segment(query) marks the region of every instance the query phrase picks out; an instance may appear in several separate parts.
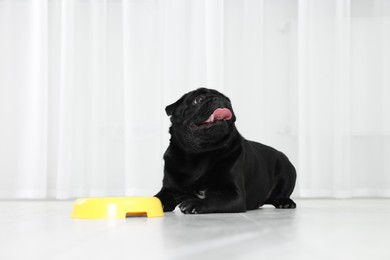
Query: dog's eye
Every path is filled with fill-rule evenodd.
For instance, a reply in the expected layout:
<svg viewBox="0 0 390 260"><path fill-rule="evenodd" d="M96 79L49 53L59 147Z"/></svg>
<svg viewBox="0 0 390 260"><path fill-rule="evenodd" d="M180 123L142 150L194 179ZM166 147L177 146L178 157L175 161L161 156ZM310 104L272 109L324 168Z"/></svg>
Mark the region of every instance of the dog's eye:
<svg viewBox="0 0 390 260"><path fill-rule="evenodd" d="M193 100L193 105L196 105L200 103L204 100L205 97L202 95L198 96Z"/></svg>

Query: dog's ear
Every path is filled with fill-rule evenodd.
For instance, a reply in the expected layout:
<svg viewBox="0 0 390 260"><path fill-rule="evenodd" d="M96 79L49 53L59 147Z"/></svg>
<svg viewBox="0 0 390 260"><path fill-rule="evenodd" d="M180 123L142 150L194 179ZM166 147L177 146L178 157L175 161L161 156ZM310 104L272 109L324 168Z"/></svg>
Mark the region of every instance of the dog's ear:
<svg viewBox="0 0 390 260"><path fill-rule="evenodd" d="M186 95L183 96L178 100L174 103L167 106L166 106L165 110L167 115L170 116L172 115L175 110L176 110L178 106L180 106L182 102L183 102Z"/></svg>

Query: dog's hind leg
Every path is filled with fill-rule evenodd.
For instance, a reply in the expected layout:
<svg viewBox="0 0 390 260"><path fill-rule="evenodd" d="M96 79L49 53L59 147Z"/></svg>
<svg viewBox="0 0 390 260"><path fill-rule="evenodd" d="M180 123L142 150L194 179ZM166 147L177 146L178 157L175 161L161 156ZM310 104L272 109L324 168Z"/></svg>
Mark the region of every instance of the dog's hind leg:
<svg viewBox="0 0 390 260"><path fill-rule="evenodd" d="M288 161L283 160L283 162L278 162L277 168L276 170L280 172L277 175L278 180L265 203L266 204L270 204L277 208L296 208L296 204L290 197L293 191L295 186L296 176L296 172L294 166Z"/></svg>
<svg viewBox="0 0 390 260"><path fill-rule="evenodd" d="M269 197L264 204L270 204L274 206L276 208L296 208L296 204L290 197L291 194L287 195L289 193L284 193L283 190L283 184L279 185L277 185Z"/></svg>

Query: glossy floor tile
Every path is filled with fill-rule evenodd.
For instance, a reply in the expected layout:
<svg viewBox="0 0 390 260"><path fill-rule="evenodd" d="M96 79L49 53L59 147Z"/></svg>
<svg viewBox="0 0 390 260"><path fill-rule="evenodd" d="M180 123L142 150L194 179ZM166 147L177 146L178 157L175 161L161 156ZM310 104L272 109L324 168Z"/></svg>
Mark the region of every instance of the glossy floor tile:
<svg viewBox="0 0 390 260"><path fill-rule="evenodd" d="M358 200L297 200L298 208L294 210L276 209L269 207L241 214L184 215L177 211L167 214L162 218L149 219L142 217L136 217L118 220L74 220L69 218L73 203L69 201L0 201L0 260L24 259L187 259L333 259L390 259L390 200L383 199L373 200Z"/></svg>

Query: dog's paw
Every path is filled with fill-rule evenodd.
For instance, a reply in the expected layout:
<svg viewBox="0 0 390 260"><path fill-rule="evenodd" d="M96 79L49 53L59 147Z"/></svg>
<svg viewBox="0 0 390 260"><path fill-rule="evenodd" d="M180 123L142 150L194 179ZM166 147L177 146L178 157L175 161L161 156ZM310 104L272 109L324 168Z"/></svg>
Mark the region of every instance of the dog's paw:
<svg viewBox="0 0 390 260"><path fill-rule="evenodd" d="M288 198L284 199L280 199L272 203L275 207L275 208L284 209L291 209L296 208L296 203L292 200Z"/></svg>
<svg viewBox="0 0 390 260"><path fill-rule="evenodd" d="M197 214L204 213L205 211L206 206L204 200L198 199L189 199L182 202L179 207L182 213L187 214Z"/></svg>
<svg viewBox="0 0 390 260"><path fill-rule="evenodd" d="M159 198L162 204L163 210L165 212L169 212L174 210L177 204L175 201L175 198L169 193L161 192L157 194L156 193L155 197Z"/></svg>

